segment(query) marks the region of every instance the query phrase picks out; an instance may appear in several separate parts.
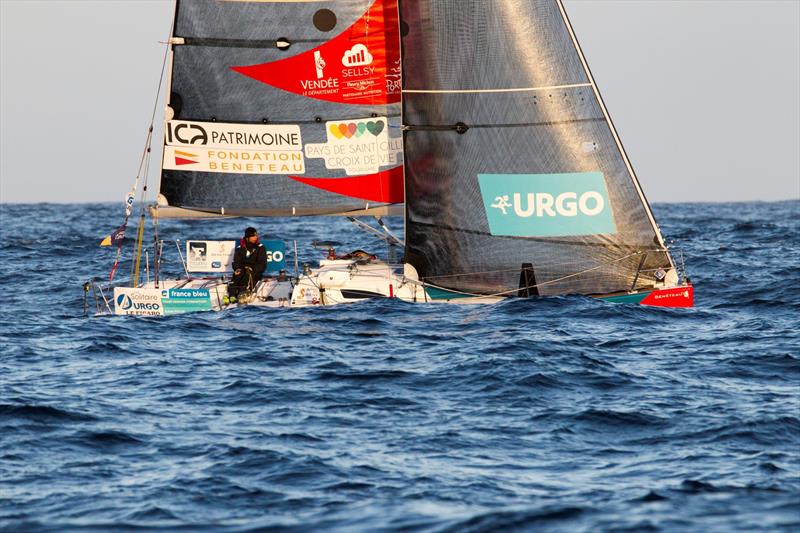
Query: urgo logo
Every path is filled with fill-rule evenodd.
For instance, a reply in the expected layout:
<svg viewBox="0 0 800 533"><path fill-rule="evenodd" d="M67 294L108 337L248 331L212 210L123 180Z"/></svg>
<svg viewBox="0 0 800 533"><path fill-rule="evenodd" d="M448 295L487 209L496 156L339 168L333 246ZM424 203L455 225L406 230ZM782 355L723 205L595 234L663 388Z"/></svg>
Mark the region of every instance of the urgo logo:
<svg viewBox="0 0 800 533"><path fill-rule="evenodd" d="M529 237L536 236L572 236L617 233L604 176L599 172L557 174L479 174L478 179L490 232L494 235Z"/></svg>
<svg viewBox="0 0 800 533"><path fill-rule="evenodd" d="M534 193L528 191L526 199L526 207L522 207L522 194L514 192L513 196L513 213L520 217L543 216L558 216L575 217L580 213L590 216L600 215L605 207L605 201L603 195L597 191L586 191L579 196L574 192L565 192L555 196L545 192ZM490 206L501 210L503 215L508 214L506 209L512 206L508 201L509 195L495 197L495 202Z"/></svg>
<svg viewBox="0 0 800 533"><path fill-rule="evenodd" d="M284 256L283 252L279 250L271 251L268 250L266 253L268 262L281 262L284 260Z"/></svg>

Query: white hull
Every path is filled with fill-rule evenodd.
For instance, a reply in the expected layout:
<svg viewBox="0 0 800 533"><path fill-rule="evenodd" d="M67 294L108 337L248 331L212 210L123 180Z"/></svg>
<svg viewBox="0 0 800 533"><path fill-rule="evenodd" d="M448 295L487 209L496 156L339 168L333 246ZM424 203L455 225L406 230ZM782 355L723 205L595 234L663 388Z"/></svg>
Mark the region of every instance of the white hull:
<svg viewBox="0 0 800 533"><path fill-rule="evenodd" d="M403 265L403 271L399 272L390 265L382 261L361 262L352 260L322 260L318 269L314 269L305 275L301 275L293 291L291 302L292 307L304 307L358 302L370 298L395 298L412 303L446 302L459 303L494 303L504 299L500 297L466 297L449 300L431 300L422 284L418 280L417 272L409 265Z"/></svg>
<svg viewBox="0 0 800 533"><path fill-rule="evenodd" d="M296 279L279 281L275 278L268 278L259 282L252 294L233 299L228 296L228 280L219 277L161 280L157 285L152 281L135 288L115 288L113 301L114 313L120 315L169 315L192 311L218 311L243 305L281 308L326 306L358 302L373 298L395 298L412 303L435 302L472 303L492 303L504 299L485 297L472 298L468 297L449 300L431 300L411 267L407 264L401 273L385 262L376 260L366 261L336 259L320 261L320 267L302 274Z"/></svg>
<svg viewBox="0 0 800 533"><path fill-rule="evenodd" d="M380 260L350 260L321 260L319 268L310 269L295 279L266 278L258 283L254 292L235 299L228 296L228 280L219 277L163 280L156 286L153 281L136 288L114 288L113 313L121 315L168 315L194 311L219 311L245 305L249 306L279 308L327 306L358 302L373 298L393 298L412 303L444 303L481 304L494 303L504 300L503 296L472 296L449 291L443 296L432 297L430 291L437 289L421 284L413 267L405 264L403 272ZM649 291L665 291L678 285L666 283ZM684 303L662 304L670 306L691 306ZM629 295L616 295L608 299L628 298Z"/></svg>

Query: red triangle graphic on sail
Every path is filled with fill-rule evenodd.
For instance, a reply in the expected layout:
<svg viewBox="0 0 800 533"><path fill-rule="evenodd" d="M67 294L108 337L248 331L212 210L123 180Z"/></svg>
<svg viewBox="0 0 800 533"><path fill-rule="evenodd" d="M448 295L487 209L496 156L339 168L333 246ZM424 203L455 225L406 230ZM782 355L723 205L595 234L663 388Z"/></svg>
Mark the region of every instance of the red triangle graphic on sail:
<svg viewBox="0 0 800 533"><path fill-rule="evenodd" d="M296 94L310 98L339 103L358 105L383 105L400 101L400 39L397 0L375 0L363 16L337 36L317 47L280 60L258 64L229 66L231 70L265 84Z"/></svg>
<svg viewBox="0 0 800 533"><path fill-rule="evenodd" d="M175 156L175 164L178 165L195 164L198 162L197 161L186 159L181 157Z"/></svg>
<svg viewBox="0 0 800 533"><path fill-rule="evenodd" d="M403 167L399 166L391 169L373 174L340 178L327 178L323 177L313 178L290 176L290 178L310 186L345 196L376 202L393 204L404 202L403 175Z"/></svg>

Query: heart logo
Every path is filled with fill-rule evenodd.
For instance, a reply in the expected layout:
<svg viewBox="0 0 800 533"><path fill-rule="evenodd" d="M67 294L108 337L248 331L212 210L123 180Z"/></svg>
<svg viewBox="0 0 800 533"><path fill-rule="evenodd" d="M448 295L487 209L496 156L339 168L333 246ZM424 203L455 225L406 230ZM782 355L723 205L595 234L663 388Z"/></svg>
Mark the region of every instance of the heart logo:
<svg viewBox="0 0 800 533"><path fill-rule="evenodd" d="M339 128L337 124L331 124L329 128L330 133L337 139L342 139L343 135Z"/></svg>
<svg viewBox="0 0 800 533"><path fill-rule="evenodd" d="M349 123L348 125L348 129L350 133L350 137L351 137L356 134L357 128L357 127L355 123Z"/></svg>
<svg viewBox="0 0 800 533"><path fill-rule="evenodd" d="M349 138L353 135L352 134L349 129L347 124L346 123L342 123L338 125L338 127L342 136Z"/></svg>
<svg viewBox="0 0 800 533"><path fill-rule="evenodd" d="M377 137L384 129L384 121L369 121L366 125L367 130L375 136Z"/></svg>
<svg viewBox="0 0 800 533"><path fill-rule="evenodd" d="M366 130L366 124L362 122L361 122L357 124L356 138L360 137Z"/></svg>

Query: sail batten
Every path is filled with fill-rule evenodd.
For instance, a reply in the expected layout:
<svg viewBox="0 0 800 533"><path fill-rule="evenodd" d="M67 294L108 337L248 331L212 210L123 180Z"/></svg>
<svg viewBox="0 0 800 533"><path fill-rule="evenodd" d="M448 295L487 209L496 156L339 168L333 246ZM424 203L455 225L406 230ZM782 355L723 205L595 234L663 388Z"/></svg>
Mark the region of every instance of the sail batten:
<svg viewBox="0 0 800 533"><path fill-rule="evenodd" d="M250 48L265 49L270 48L285 49L294 44L306 44L313 43L320 44L326 41L323 39L302 39L286 41L287 44L281 44L280 37L273 39L234 39L214 38L192 37L182 37L178 44L188 46L244 48Z"/></svg>
<svg viewBox="0 0 800 533"><path fill-rule="evenodd" d="M575 84L556 85L539 87L503 88L464 89L450 89L446 90L424 89L403 89L402 93L415 94L468 94L491 93L516 92L528 92L554 90L578 87L591 87L592 83L579 83Z"/></svg>

